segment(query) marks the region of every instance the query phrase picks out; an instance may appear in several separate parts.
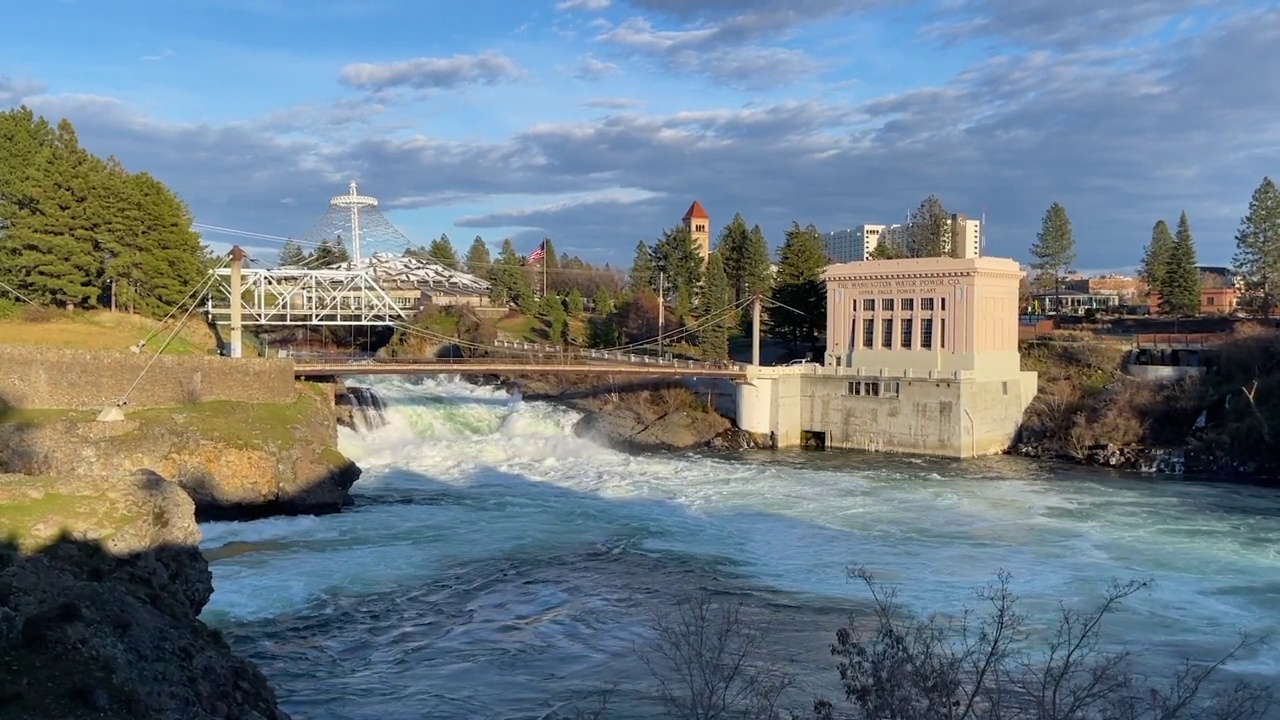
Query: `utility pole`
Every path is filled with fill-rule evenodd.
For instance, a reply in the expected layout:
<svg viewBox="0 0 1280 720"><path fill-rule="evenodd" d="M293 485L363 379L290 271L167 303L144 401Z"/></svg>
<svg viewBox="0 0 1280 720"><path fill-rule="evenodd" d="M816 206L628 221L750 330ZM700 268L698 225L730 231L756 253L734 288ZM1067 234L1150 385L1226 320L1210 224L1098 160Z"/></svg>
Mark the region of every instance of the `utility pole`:
<svg viewBox="0 0 1280 720"><path fill-rule="evenodd" d="M664 273L660 271L659 276L659 285L658 298L659 302L658 315L659 332L658 339L658 356L661 361L662 355L662 343L664 330L665 310L665 277Z"/></svg>
<svg viewBox="0 0 1280 720"><path fill-rule="evenodd" d="M247 254L238 246L233 246L229 254L230 262L230 339L229 355L233 358L242 358L242 300L241 277L242 263Z"/></svg>
<svg viewBox="0 0 1280 720"><path fill-rule="evenodd" d="M760 363L761 312L761 304L760 295L756 294L753 298L752 305L752 365L759 367Z"/></svg>

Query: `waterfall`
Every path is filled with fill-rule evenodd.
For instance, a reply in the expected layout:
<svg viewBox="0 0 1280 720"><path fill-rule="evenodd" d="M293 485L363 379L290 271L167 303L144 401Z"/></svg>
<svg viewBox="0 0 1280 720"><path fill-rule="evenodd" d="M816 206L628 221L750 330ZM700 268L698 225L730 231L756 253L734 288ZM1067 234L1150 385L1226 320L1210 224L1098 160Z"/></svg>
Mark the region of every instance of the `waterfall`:
<svg viewBox="0 0 1280 720"><path fill-rule="evenodd" d="M369 432L388 425L385 413L386 406L383 400L373 389L359 386L347 386L342 393L337 396L336 403L339 407L345 408L346 413L340 413L339 423L359 432Z"/></svg>

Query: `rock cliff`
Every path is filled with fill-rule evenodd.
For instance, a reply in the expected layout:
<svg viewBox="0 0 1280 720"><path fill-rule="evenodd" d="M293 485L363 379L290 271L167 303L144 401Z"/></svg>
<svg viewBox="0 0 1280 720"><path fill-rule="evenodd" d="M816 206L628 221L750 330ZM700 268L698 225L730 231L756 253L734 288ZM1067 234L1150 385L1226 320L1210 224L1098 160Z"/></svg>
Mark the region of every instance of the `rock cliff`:
<svg viewBox="0 0 1280 720"><path fill-rule="evenodd" d="M198 519L246 519L283 514L318 514L336 512L349 502L348 490L360 475L360 469L336 450L337 428L333 404L324 388L306 385L292 404L209 402L170 408L129 411L124 422L94 423L93 413L58 411L23 411L0 427L0 471L33 475L105 475L145 468L170 479L192 495Z"/></svg>
<svg viewBox="0 0 1280 720"><path fill-rule="evenodd" d="M207 563L199 552L193 500L178 487L153 473L142 472L132 476L80 476L69 478L0 475L0 716L48 720L185 718L204 719L285 720L267 681L252 664L235 656L220 635L197 619L213 590Z"/></svg>

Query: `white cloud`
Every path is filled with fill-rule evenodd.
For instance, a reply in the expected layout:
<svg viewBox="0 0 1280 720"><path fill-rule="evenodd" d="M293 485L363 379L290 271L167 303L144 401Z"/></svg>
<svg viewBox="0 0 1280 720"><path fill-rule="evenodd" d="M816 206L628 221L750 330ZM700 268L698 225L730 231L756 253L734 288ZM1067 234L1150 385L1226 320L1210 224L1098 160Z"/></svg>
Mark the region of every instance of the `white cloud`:
<svg viewBox="0 0 1280 720"><path fill-rule="evenodd" d="M597 11L609 8L612 4L612 0L562 0L555 5L557 10L564 11Z"/></svg>
<svg viewBox="0 0 1280 720"><path fill-rule="evenodd" d="M361 63L346 65L339 76L344 85L371 90L382 90L395 87L407 87L417 89L432 89L449 88L469 84L494 84L520 78L525 74L511 59L499 52L487 52L476 55L455 55L451 57L424 57L381 64Z"/></svg>
<svg viewBox="0 0 1280 720"><path fill-rule="evenodd" d="M619 66L613 63L605 62L588 55L583 57L575 72L575 76L580 79L589 80L598 80L611 75L617 74L620 70Z"/></svg>

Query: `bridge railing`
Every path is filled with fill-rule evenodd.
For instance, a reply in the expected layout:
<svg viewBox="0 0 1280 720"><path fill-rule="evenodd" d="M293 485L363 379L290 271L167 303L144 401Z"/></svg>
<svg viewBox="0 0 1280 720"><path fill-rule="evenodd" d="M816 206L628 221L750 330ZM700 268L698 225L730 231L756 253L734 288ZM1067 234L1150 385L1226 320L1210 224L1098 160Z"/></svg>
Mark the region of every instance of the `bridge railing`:
<svg viewBox="0 0 1280 720"><path fill-rule="evenodd" d="M698 361L612 351L504 340L494 340L494 347L525 353L536 353L558 359L570 359L588 361L636 364L695 369L738 370L746 370L743 364L730 361Z"/></svg>

